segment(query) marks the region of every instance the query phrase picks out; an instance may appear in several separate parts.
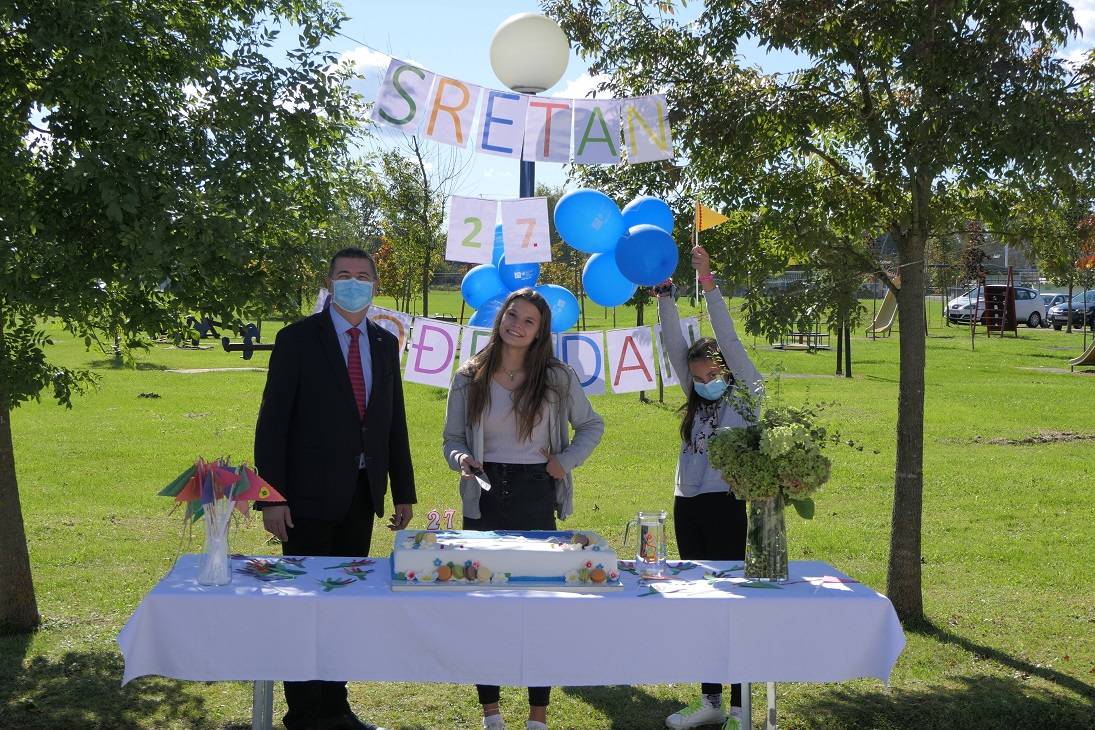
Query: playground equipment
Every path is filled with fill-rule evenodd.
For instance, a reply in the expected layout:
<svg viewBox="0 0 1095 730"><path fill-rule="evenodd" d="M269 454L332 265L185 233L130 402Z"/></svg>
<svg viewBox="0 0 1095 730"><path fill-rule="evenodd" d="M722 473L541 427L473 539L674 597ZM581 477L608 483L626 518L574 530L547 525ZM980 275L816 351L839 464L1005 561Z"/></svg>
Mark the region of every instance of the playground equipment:
<svg viewBox="0 0 1095 730"><path fill-rule="evenodd" d="M987 284L983 285L984 295L984 311L980 318L980 322L985 325L989 336L994 331L999 332L1002 336L1005 330L1014 332L1018 337L1018 323L1016 315L1015 296L1015 290L1012 267L1009 267L1006 284Z"/></svg>
<svg viewBox="0 0 1095 730"><path fill-rule="evenodd" d="M221 337L222 348L227 352L241 352L243 360L250 360L255 351L271 351L274 347L274 343L261 343L261 334L259 326L253 323L247 323L240 331L243 342L237 343L231 342L230 337Z"/></svg>
<svg viewBox="0 0 1095 730"><path fill-rule="evenodd" d="M811 352L830 349L829 341L830 333L820 331L820 319L799 321L799 331L786 332L780 335L780 342L772 344L773 349L780 349L786 351L804 351Z"/></svg>
<svg viewBox="0 0 1095 730"><path fill-rule="evenodd" d="M1070 371L1074 372L1076 366L1082 367L1095 366L1095 340L1093 340L1091 346L1081 355L1069 361L1070 367Z"/></svg>
<svg viewBox="0 0 1095 730"><path fill-rule="evenodd" d="M892 327L897 314L897 302L895 292L888 288L881 307L876 314L872 324L865 332L865 336L875 337L879 335L889 336L892 331ZM900 277L894 277L893 281L895 285L900 285Z"/></svg>

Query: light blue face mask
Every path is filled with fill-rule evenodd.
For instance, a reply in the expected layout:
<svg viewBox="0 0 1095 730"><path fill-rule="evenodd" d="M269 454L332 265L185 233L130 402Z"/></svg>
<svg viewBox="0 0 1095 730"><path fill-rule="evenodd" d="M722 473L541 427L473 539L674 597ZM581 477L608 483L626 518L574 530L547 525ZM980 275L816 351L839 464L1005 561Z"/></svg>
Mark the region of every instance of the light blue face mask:
<svg viewBox="0 0 1095 730"><path fill-rule="evenodd" d="M715 401L721 398L727 389L728 385L724 379L720 378L716 378L706 383L693 380L693 386L698 395L707 400L711 401Z"/></svg>
<svg viewBox="0 0 1095 730"><path fill-rule="evenodd" d="M349 313L356 313L365 309L371 304L373 297L373 283L356 279L347 279L343 280L334 280L333 285L333 300L340 308Z"/></svg>

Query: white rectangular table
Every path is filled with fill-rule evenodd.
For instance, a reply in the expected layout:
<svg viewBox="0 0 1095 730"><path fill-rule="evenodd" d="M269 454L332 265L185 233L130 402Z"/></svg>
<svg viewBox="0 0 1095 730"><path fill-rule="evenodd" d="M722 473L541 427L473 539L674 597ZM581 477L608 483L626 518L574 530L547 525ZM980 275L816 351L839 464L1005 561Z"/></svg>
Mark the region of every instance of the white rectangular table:
<svg viewBox="0 0 1095 730"><path fill-rule="evenodd" d="M377 559L366 579L325 593L318 579L347 576L332 566L348 558L307 558L308 573L289 581L267 582L236 574L229 586L211 587L196 584L198 555L184 555L142 601L117 639L126 662L123 683L145 674L200 681L236 680L255 681L254 727L270 727L271 683L276 680L332 680L473 683L515 686L582 686L692 682L769 683L769 715L774 715L774 682L826 682L871 677L886 681L906 642L899 621L887 598L820 561L791 562L791 582L778 588L744 587L740 570L709 580L703 574L735 567L732 563L707 562L648 588L624 572L622 592L595 594L493 588L466 592L390 591L388 559ZM248 631L233 630L245 616Z"/></svg>

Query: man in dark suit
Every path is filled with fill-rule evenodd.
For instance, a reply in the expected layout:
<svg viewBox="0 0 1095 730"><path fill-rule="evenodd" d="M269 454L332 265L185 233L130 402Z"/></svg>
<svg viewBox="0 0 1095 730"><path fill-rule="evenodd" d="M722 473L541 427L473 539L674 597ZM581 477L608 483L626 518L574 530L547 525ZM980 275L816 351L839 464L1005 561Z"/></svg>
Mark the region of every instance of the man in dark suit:
<svg viewBox="0 0 1095 730"><path fill-rule="evenodd" d="M282 329L277 335L256 427L255 462L260 474L286 498L285 504L259 503L265 529L281 539L285 555L365 557L369 552L374 516L383 517L385 492L390 477L394 508L388 527L396 531L408 525L416 499L401 379L397 338L365 317L378 279L374 262L362 249L350 248L337 252L329 265L328 290L332 292L331 307ZM289 709L284 719L286 729L374 728L358 719L349 708L345 682L285 682L285 694Z"/></svg>

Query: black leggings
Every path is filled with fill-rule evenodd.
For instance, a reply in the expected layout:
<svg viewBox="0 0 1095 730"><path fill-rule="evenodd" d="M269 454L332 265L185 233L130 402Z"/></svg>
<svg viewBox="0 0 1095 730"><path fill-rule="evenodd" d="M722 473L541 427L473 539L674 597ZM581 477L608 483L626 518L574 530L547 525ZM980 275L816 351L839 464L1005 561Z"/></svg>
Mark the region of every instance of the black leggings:
<svg viewBox="0 0 1095 730"><path fill-rule="evenodd" d="M676 496L674 500L674 526L680 558L688 560L744 560L745 554L746 520L745 502L737 499L729 493L705 493L690 497ZM731 706L741 707L741 684L732 684L731 689ZM717 683L702 683L701 690L704 694L721 694L723 687Z"/></svg>
<svg viewBox="0 0 1095 730"><path fill-rule="evenodd" d="M503 464L488 462L483 465L492 489L480 492L480 518L475 519L464 517L462 521L463 530L555 530L555 480L547 473L545 464ZM548 706L550 697L550 687L528 687L529 706ZM498 686L476 685L479 703L485 705L499 702L500 690Z"/></svg>

